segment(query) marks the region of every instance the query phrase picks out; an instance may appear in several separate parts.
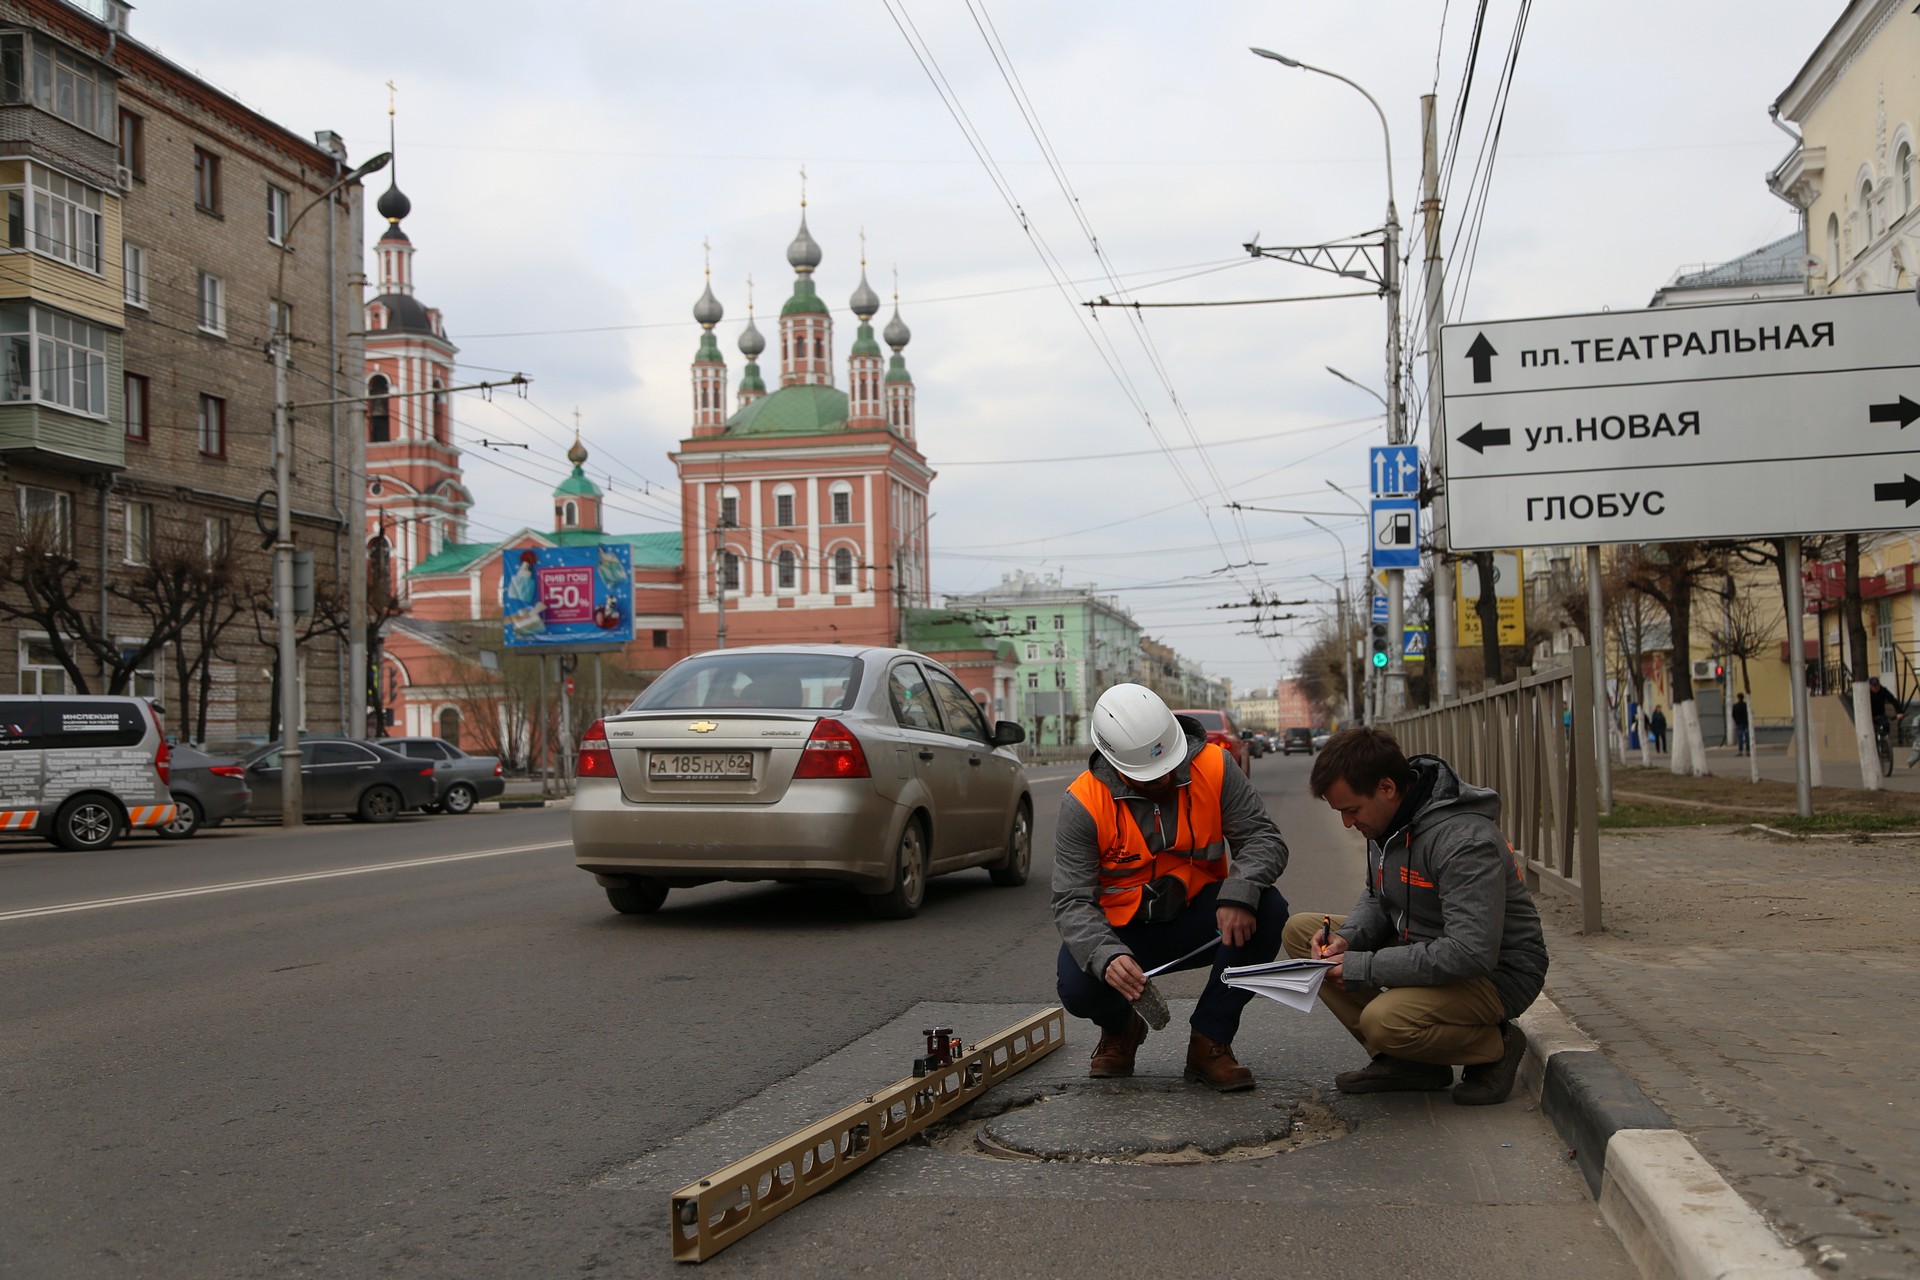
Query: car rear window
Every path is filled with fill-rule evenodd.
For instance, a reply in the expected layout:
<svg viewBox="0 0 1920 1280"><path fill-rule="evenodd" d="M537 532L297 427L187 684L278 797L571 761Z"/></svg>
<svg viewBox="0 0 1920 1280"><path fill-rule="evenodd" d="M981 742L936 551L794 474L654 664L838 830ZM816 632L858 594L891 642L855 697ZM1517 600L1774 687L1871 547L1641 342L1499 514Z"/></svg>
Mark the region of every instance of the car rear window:
<svg viewBox="0 0 1920 1280"><path fill-rule="evenodd" d="M0 750L81 748L89 749L133 747L139 745L149 730L144 708L132 701L87 701L57 698L8 700L0 704Z"/></svg>
<svg viewBox="0 0 1920 1280"><path fill-rule="evenodd" d="M1214 732L1225 732L1226 726L1222 713L1199 710L1182 713L1189 716L1199 723L1203 729Z"/></svg>
<svg viewBox="0 0 1920 1280"><path fill-rule="evenodd" d="M677 709L760 709L847 710L857 687L860 665L858 659L827 654L787 654L741 653L713 655L686 660L669 669L635 701L630 710Z"/></svg>

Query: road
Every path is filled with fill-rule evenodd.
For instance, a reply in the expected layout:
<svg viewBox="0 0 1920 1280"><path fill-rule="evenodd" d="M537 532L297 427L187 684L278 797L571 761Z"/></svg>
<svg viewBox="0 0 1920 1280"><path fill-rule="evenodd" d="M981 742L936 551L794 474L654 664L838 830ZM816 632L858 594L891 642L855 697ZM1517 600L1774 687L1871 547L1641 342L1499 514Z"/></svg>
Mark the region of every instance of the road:
<svg viewBox="0 0 1920 1280"><path fill-rule="evenodd" d="M91 856L13 843L0 862L0 1276L64 1277L666 1275L665 1193L719 1165L726 1141L769 1142L828 1108L795 1098L791 1082L872 1042L899 1061L871 1084L900 1076L918 1047L916 1007L954 1002L978 1021L1051 1003L1054 937L1047 910L1052 818L1071 768L1036 769L1035 877L1023 889L994 889L981 871L935 880L918 920L878 923L838 890L725 884L675 892L657 917L618 917L570 859L563 811L406 818L392 827L223 828L182 844L140 838ZM1247 1163L1152 1170L980 1160L923 1149L898 1153L706 1264L727 1274L793 1275L992 1265L998 1274L1351 1274L1351 1264L1454 1275L1631 1274L1546 1125L1526 1102L1466 1110L1437 1095L1366 1098L1359 1132L1309 1151ZM1359 885L1359 842L1305 794L1307 759L1266 757L1252 771L1295 851L1283 887L1297 906L1339 910ZM1249 1014L1242 1055L1266 1077L1324 1077L1361 1059L1323 1009L1307 1019L1262 1001ZM1033 1070L1078 1077L1092 1036L1076 1022L1064 1050ZM1179 1023L1142 1054L1178 1075ZM1198 992L1190 975L1169 996Z"/></svg>

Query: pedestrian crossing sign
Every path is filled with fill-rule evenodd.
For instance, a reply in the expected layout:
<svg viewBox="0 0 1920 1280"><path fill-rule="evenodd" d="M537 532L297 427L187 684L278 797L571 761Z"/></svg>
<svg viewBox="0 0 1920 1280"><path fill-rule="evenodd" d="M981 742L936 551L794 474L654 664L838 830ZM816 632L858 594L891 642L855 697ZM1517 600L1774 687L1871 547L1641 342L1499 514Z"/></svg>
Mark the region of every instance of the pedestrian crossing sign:
<svg viewBox="0 0 1920 1280"><path fill-rule="evenodd" d="M1424 628L1404 628L1403 633L1403 656L1405 661L1423 661L1427 655L1428 643L1428 631Z"/></svg>

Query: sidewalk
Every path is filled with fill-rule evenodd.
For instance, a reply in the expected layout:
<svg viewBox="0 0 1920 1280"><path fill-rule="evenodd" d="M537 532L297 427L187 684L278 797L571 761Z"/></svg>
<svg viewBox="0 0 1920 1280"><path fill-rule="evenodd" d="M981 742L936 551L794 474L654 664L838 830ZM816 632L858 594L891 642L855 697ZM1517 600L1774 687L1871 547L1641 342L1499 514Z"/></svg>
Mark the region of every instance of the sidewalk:
<svg viewBox="0 0 1920 1280"><path fill-rule="evenodd" d="M1920 1275L1920 1208L1913 1193L1920 1171L1920 891L1920 843L1909 841L1776 840L1731 825L1725 828L1656 828L1603 834L1601 862L1606 932L1583 938L1573 902L1549 889L1539 897L1552 951L1548 995L1638 1083L1788 1242L1833 1274L1872 1278Z"/></svg>
<svg viewBox="0 0 1920 1280"><path fill-rule="evenodd" d="M1796 781L1795 762L1785 746L1762 744L1757 752L1761 779L1792 784ZM1717 776L1746 777L1749 773L1749 758L1737 755L1733 748L1710 746L1707 751L1710 772ZM1905 763L1910 751L1904 745L1895 749L1895 767L1892 775L1882 779L1882 788L1920 794L1920 766L1909 770ZM1838 762L1822 761L1824 787L1857 788L1861 787L1861 773L1857 761ZM1664 769L1669 766L1670 754L1652 753L1654 767ZM1635 748L1627 753L1628 767L1637 767L1642 757ZM1616 756L1615 769L1621 767Z"/></svg>

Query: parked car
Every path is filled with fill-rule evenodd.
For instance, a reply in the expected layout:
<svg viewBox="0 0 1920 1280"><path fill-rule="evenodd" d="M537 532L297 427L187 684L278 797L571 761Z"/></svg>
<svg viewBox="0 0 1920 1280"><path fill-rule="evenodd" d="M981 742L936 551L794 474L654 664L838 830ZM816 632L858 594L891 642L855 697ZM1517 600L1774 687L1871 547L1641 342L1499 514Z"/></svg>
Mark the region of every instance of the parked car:
<svg viewBox="0 0 1920 1280"><path fill-rule="evenodd" d="M1221 747L1241 768L1244 773L1250 773L1250 751L1247 743L1242 740L1237 726L1229 713L1220 710L1200 709L1176 709L1174 714L1193 718L1205 732L1208 741Z"/></svg>
<svg viewBox="0 0 1920 1280"><path fill-rule="evenodd" d="M442 811L456 815L470 813L479 801L496 798L504 793L505 783L501 761L497 757L471 755L451 743L436 737L381 738L377 744L412 758L434 762L435 797L427 807L431 811Z"/></svg>
<svg viewBox="0 0 1920 1280"><path fill-rule="evenodd" d="M246 782L246 770L239 763L206 753L190 746L180 745L171 748L169 787L176 809L173 820L156 829L162 838L179 839L190 837L202 828L216 826L227 819L245 814L251 805L252 793Z"/></svg>
<svg viewBox="0 0 1920 1280"><path fill-rule="evenodd" d="M1026 736L1015 722L993 724L951 672L920 654L889 648L811 645L754 647L701 653L669 667L626 712L595 722L581 741L570 822L576 863L603 887L614 910L628 914L657 912L671 889L718 881L826 881L844 883L863 893L874 915L907 918L920 910L929 877L973 867L986 868L996 886L1024 884L1031 865L1032 800L1024 769L1011 748Z"/></svg>
<svg viewBox="0 0 1920 1280"><path fill-rule="evenodd" d="M1293 727L1285 730L1282 743L1282 753L1289 755L1297 751L1307 754L1313 754L1315 750L1313 743L1313 733L1310 727Z"/></svg>
<svg viewBox="0 0 1920 1280"><path fill-rule="evenodd" d="M0 831L35 834L71 851L105 851L128 829L160 826L173 820L176 810L167 787L171 754L156 710L147 700L131 696L23 695L0 697Z"/></svg>
<svg viewBox="0 0 1920 1280"><path fill-rule="evenodd" d="M433 764L401 755L375 743L356 739L315 737L301 739L302 814L309 816L344 814L358 821L390 822L401 813L431 803L434 795ZM277 817L282 813L280 746L265 747L241 760L253 797L250 816Z"/></svg>
<svg viewBox="0 0 1920 1280"><path fill-rule="evenodd" d="M1323 730L1314 732L1311 739L1312 751L1317 754L1330 740L1331 734Z"/></svg>
<svg viewBox="0 0 1920 1280"><path fill-rule="evenodd" d="M1265 755L1268 749L1268 743L1264 736L1252 730L1243 729L1239 731L1239 738L1247 745L1250 758L1259 758Z"/></svg>

